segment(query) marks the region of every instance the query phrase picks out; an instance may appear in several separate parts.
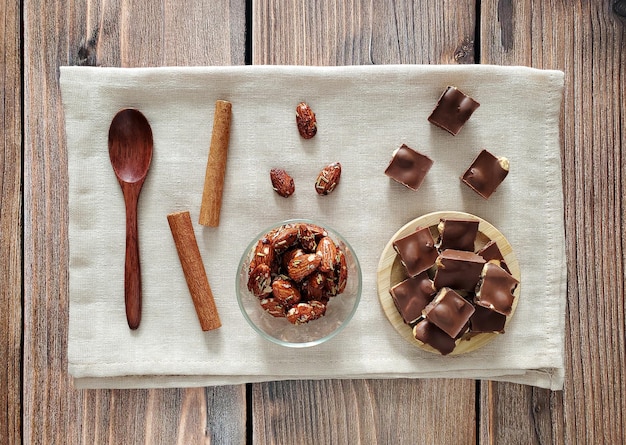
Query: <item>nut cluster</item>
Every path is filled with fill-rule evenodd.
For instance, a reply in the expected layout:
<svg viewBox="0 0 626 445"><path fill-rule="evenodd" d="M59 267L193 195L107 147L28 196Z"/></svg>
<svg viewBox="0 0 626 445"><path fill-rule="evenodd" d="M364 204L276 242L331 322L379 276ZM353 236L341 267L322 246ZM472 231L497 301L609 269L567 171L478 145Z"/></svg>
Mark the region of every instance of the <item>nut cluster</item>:
<svg viewBox="0 0 626 445"><path fill-rule="evenodd" d="M310 223L301 222L285 224L265 234L258 240L250 260L247 287L259 300L262 308L274 317L283 317L293 324L302 324L321 317L325 314L328 301L344 291L347 283L348 272L345 253L332 239L324 228Z"/></svg>

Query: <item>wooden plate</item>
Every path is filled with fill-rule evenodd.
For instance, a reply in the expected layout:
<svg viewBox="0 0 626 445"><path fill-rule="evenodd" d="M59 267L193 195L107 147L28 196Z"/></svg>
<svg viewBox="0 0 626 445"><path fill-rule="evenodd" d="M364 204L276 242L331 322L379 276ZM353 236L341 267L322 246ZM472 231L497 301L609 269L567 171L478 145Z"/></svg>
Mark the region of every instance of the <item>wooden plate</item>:
<svg viewBox="0 0 626 445"><path fill-rule="evenodd" d="M441 218L460 218L475 219L479 221L478 233L475 245L477 251L490 241L495 240L511 273L520 283L514 291L515 298L513 304L511 313L507 318L505 329L514 313L519 299L521 284L521 276L518 262L511 246L504 236L493 225L478 217L468 213L448 211L427 214L411 221L398 230L386 245L380 259L377 272L377 282L379 299L386 315L392 325L404 339L424 350L438 354L440 353L428 345L422 345L413 337L412 328L405 323L397 310L389 291L391 287L407 278L407 274L393 246L395 240L406 236L420 227L429 227L434 238L438 238L438 231L437 227ZM466 334L457 342L457 346L450 355L456 355L470 352L478 349L502 334L490 333L481 333L472 335Z"/></svg>

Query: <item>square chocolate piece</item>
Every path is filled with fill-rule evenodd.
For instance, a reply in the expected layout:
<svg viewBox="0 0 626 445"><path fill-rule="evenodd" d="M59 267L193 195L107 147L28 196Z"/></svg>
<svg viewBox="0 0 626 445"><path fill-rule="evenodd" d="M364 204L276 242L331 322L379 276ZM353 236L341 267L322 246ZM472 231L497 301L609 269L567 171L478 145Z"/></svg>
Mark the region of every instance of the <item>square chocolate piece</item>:
<svg viewBox="0 0 626 445"><path fill-rule="evenodd" d="M456 88L452 86L448 86L439 99L435 107L428 120L435 125L447 131L453 135L457 135L458 133L473 113L480 105L479 103Z"/></svg>
<svg viewBox="0 0 626 445"><path fill-rule="evenodd" d="M437 241L437 248L441 251L448 249L462 250L474 252L475 248L475 241L478 231L479 221L470 219L442 219L438 225L438 229L440 234Z"/></svg>
<svg viewBox="0 0 626 445"><path fill-rule="evenodd" d="M435 246L435 242L429 228L419 228L414 232L393 242L393 246L397 253L409 276L415 276L428 269L434 265L438 256L438 252Z"/></svg>
<svg viewBox="0 0 626 445"><path fill-rule="evenodd" d="M498 246L496 240L491 240L482 248L476 253L481 256L488 262L495 262L499 265L510 274L510 271Z"/></svg>
<svg viewBox="0 0 626 445"><path fill-rule="evenodd" d="M431 302L434 297L435 290L431 281L426 272L423 272L415 277L408 278L392 287L390 293L395 305L403 319L404 323L409 324L415 322L418 318L422 316L422 310Z"/></svg>
<svg viewBox="0 0 626 445"><path fill-rule="evenodd" d="M453 290L446 287L439 291L432 302L427 305L423 312L427 320L434 324L451 337L454 338L465 328L471 316L475 310L474 306Z"/></svg>
<svg viewBox="0 0 626 445"><path fill-rule="evenodd" d="M426 175L432 166L433 162L430 158L412 149L403 143L399 148L394 151L391 161L385 171L385 174L394 180L413 190L417 190L422 183Z"/></svg>
<svg viewBox="0 0 626 445"><path fill-rule="evenodd" d="M490 309L506 316L511 314L514 297L513 293L519 283L516 279L502 268L492 263L488 263L484 265L481 275L481 280L474 299L476 304Z"/></svg>
<svg viewBox="0 0 626 445"><path fill-rule="evenodd" d="M504 329L507 317L506 316L492 310L476 304L474 313L470 318L470 333L476 334L481 333L504 333Z"/></svg>
<svg viewBox="0 0 626 445"><path fill-rule="evenodd" d="M485 199L488 199L509 173L509 162L507 158L503 157L497 157L486 150L482 150L470 166L465 172L461 178L464 183Z"/></svg>
<svg viewBox="0 0 626 445"><path fill-rule="evenodd" d="M471 252L448 249L442 252L439 256L436 263L438 267L434 277L434 284L437 289L446 287L473 292L476 288L485 264L485 259L479 255Z"/></svg>
<svg viewBox="0 0 626 445"><path fill-rule="evenodd" d="M456 342L454 338L451 337L440 329L435 325L424 318L423 320L416 324L413 329L414 338L421 344L426 344L439 351L442 355L446 355L452 352L456 346Z"/></svg>

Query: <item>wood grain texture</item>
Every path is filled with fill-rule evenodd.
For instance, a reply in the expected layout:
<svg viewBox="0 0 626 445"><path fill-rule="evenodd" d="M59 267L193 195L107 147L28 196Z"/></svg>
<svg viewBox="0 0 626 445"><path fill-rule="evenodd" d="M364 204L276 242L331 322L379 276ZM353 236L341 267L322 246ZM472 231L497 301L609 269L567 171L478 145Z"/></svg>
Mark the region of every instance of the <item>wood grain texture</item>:
<svg viewBox="0 0 626 445"><path fill-rule="evenodd" d="M475 25L475 3L471 1L401 1L391 2L326 0L317 2L285 2L274 0L253 1L252 58L254 64L336 65L410 63L445 63L466 62L473 57L473 40ZM474 401L475 385L471 380L333 381L279 382L253 385L253 437L255 443L441 443L474 443L475 431ZM295 428L293 421L306 418L301 428ZM414 415L416 410L424 417L424 422ZM436 421L441 429L431 427Z"/></svg>
<svg viewBox="0 0 626 445"><path fill-rule="evenodd" d="M481 443L623 443L626 433L626 411L624 271L626 258L624 225L626 213L622 200L626 193L626 183L623 176L626 169L626 127L623 120L626 115L626 20L612 12L613 0L587 2L489 0L482 2L481 62L562 69L565 73L565 90L561 128L568 283L565 354L566 358L565 391L557 393L508 384L483 385L481 399ZM527 415L513 417L506 413L521 411Z"/></svg>
<svg viewBox="0 0 626 445"><path fill-rule="evenodd" d="M0 140L0 345L0 438L9 443L21 443L21 359L22 303L21 299L22 261L22 226L21 183L22 179L21 124L21 65L20 34L20 10L18 2L2 2L0 6L0 46L3 50L3 57L0 66L0 89L3 93L3 99L0 103L0 126L2 133Z"/></svg>
<svg viewBox="0 0 626 445"><path fill-rule="evenodd" d="M439 63L472 62L475 27L475 2L468 0L450 0L440 1L430 0L408 1L326 0L315 2L308 2L272 0L260 0L253 3L253 50L252 59L254 64L346 65L412 63Z"/></svg>
<svg viewBox="0 0 626 445"><path fill-rule="evenodd" d="M245 0L163 1L136 0L104 2L92 1L67 1L25 2L23 19L24 49L24 268L23 443L196 443L204 441L239 443L245 442L245 386L199 389L123 391L119 390L75 390L67 373L68 285L68 184L64 121L58 81L58 66L72 64L122 66L238 64L244 61ZM17 421L12 413L9 418L13 425Z"/></svg>
<svg viewBox="0 0 626 445"><path fill-rule="evenodd" d="M252 398L253 424L253 444L374 444L472 444L476 443L474 425L474 382L469 380L415 380L397 379L393 380L335 380L275 382L253 385Z"/></svg>

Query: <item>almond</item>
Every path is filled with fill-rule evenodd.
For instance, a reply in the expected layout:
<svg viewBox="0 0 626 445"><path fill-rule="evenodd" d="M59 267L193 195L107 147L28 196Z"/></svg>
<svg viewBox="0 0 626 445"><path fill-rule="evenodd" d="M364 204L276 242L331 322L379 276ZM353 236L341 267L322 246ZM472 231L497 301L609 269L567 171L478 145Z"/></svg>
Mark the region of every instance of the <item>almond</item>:
<svg viewBox="0 0 626 445"><path fill-rule="evenodd" d="M298 225L298 237L299 241L303 248L310 252L315 252L317 247L317 243L316 234L311 229L308 224L303 223Z"/></svg>
<svg viewBox="0 0 626 445"><path fill-rule="evenodd" d="M338 183L341 175L341 164L338 162L334 162L324 167L319 173L315 183L315 188L316 192L320 195L326 195L330 193L334 190Z"/></svg>
<svg viewBox="0 0 626 445"><path fill-rule="evenodd" d="M288 250L283 254L281 264L283 271L287 271L289 262L296 256L303 255L306 253L303 249L296 247Z"/></svg>
<svg viewBox="0 0 626 445"><path fill-rule="evenodd" d="M313 253L296 256L289 262L287 271L290 278L298 282L301 281L317 269L321 261L321 257L316 254Z"/></svg>
<svg viewBox="0 0 626 445"><path fill-rule="evenodd" d="M297 242L298 238L298 228L293 225L284 225L275 233L271 240L274 248L276 252L281 253L287 250L291 247Z"/></svg>
<svg viewBox="0 0 626 445"><path fill-rule="evenodd" d="M337 254L338 273L337 284L337 293L339 294L344 292L347 282L348 275L348 271L346 259L344 252L340 249L338 249Z"/></svg>
<svg viewBox="0 0 626 445"><path fill-rule="evenodd" d="M260 298L272 293L272 289L271 271L269 266L265 264L259 264L250 272L247 285L249 290L256 296Z"/></svg>
<svg viewBox="0 0 626 445"><path fill-rule="evenodd" d="M335 267L335 263L337 256L337 249L333 241L330 237L326 236L319 241L316 253L320 256L321 260L319 268L322 272L329 272L333 271Z"/></svg>
<svg viewBox="0 0 626 445"><path fill-rule="evenodd" d="M295 190L295 186L293 178L284 170L279 168L272 168L270 171L270 177L273 189L282 197L288 197L293 194Z"/></svg>
<svg viewBox="0 0 626 445"><path fill-rule="evenodd" d="M324 293L325 276L321 271L316 271L307 277L302 283L302 291L303 297L309 300L316 300L321 299Z"/></svg>
<svg viewBox="0 0 626 445"><path fill-rule="evenodd" d="M272 286L272 293L275 299L284 305L290 306L299 303L301 299L301 295L299 290L295 287L293 282L290 280L279 278L273 281Z"/></svg>
<svg viewBox="0 0 626 445"><path fill-rule="evenodd" d="M263 298L260 303L263 309L271 315L275 317L286 317L286 309L284 305L280 302L274 298Z"/></svg>
<svg viewBox="0 0 626 445"><path fill-rule="evenodd" d="M316 118L315 114L312 110L309 105L304 102L302 102L297 105L296 110L296 121L298 130L301 136L305 139L309 139L313 138L316 134L317 130Z"/></svg>
<svg viewBox="0 0 626 445"><path fill-rule="evenodd" d="M270 239L263 237L257 242L250 264L250 271L260 264L265 264L272 268L273 266L275 255L274 248L272 247Z"/></svg>
<svg viewBox="0 0 626 445"><path fill-rule="evenodd" d="M286 316L289 322L296 324L302 324L321 317L325 314L326 306L323 302L314 300L307 303L300 303L293 307L288 311Z"/></svg>

